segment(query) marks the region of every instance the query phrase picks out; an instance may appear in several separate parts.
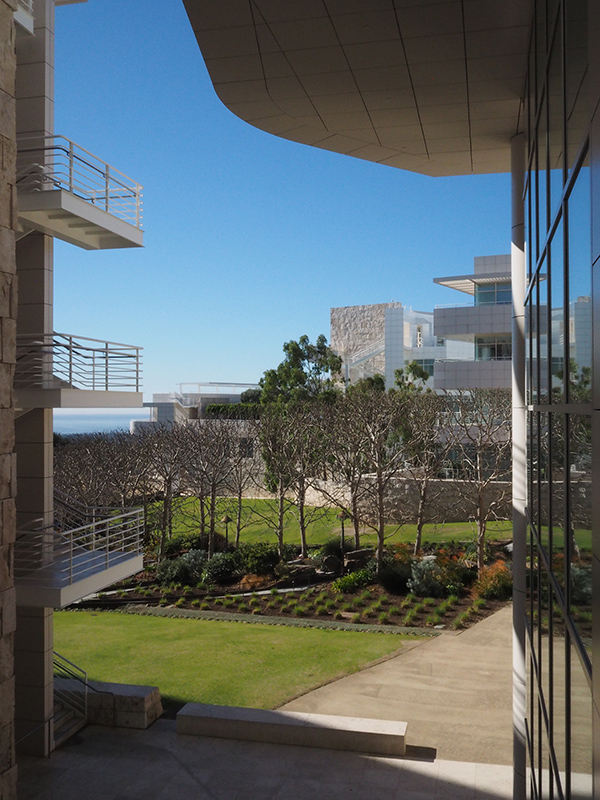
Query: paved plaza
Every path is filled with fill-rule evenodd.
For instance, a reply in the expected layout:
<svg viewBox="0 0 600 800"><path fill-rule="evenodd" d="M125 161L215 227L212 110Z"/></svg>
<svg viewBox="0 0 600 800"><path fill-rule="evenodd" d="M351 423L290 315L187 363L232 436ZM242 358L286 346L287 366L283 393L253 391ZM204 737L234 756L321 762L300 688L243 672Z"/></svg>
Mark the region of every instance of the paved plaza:
<svg viewBox="0 0 600 800"><path fill-rule="evenodd" d="M398 656L316 690L284 706L290 709L408 721L408 750L404 758L388 758L310 748L177 735L174 720L161 719L145 731L88 726L48 760L20 756L19 800L186 800L344 800L417 800L449 798L459 800L499 800L512 797L511 742L511 608L507 608L461 634L445 634L410 647Z"/></svg>

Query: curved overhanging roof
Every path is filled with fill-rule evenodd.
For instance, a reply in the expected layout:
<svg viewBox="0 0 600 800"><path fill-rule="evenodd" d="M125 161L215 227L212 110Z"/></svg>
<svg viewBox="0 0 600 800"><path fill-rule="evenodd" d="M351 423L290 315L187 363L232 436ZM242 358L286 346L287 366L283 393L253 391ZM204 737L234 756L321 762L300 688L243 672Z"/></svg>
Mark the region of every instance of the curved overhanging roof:
<svg viewBox="0 0 600 800"><path fill-rule="evenodd" d="M471 274L466 275L436 278L432 279L434 283L461 291L471 295L475 295L475 285L490 285L502 283L509 283L511 279L511 274L504 272L501 273L477 275Z"/></svg>
<svg viewBox="0 0 600 800"><path fill-rule="evenodd" d="M510 167L510 140L520 129L520 100L523 90L533 0L226 0L183 0L218 97L232 112L252 125L280 137L384 164L434 176L508 171Z"/></svg>

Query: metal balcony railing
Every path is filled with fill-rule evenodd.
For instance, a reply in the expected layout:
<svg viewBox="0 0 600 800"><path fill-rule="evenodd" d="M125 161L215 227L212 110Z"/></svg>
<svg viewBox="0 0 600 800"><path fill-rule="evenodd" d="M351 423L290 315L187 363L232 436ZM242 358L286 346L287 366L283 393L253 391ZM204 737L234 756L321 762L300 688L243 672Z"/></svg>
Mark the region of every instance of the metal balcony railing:
<svg viewBox="0 0 600 800"><path fill-rule="evenodd" d="M142 509L134 509L68 531L58 532L51 527L34 530L18 531L14 549L14 570L17 584L34 586L38 588L63 588L108 569L126 558L141 555L144 525Z"/></svg>
<svg viewBox="0 0 600 800"><path fill-rule="evenodd" d="M65 137L56 135L47 137L39 136L17 137L17 187L19 192L35 192L62 189L96 206L138 228L142 228L142 186L124 174Z"/></svg>
<svg viewBox="0 0 600 800"><path fill-rule="evenodd" d="M141 391L141 348L120 343L109 342L54 332L50 334L25 334L17 336L17 359L14 384L16 389L53 388L73 388L100 391Z"/></svg>

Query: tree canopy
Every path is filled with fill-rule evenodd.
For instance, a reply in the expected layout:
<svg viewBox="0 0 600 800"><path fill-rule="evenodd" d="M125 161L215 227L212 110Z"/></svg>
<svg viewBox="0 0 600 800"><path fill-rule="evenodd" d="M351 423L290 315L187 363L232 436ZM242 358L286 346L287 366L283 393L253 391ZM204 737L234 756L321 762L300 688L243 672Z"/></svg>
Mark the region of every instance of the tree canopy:
<svg viewBox="0 0 600 800"><path fill-rule="evenodd" d="M262 391L260 401L264 404L275 402L285 403L308 400L335 392L335 382L341 375L342 360L330 347L325 336L321 333L313 345L306 335L301 336L298 341L292 340L283 344L285 358L276 369L267 370L259 381Z"/></svg>

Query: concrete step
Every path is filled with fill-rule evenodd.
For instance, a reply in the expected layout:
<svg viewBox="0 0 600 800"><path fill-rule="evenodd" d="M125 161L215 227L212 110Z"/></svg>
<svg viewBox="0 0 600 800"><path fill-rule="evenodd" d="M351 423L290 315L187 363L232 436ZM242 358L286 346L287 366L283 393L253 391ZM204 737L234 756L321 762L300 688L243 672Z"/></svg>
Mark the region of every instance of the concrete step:
<svg viewBox="0 0 600 800"><path fill-rule="evenodd" d="M88 722L82 717L74 715L60 725L58 729L54 727L54 749L58 748L85 726Z"/></svg>
<svg viewBox="0 0 600 800"><path fill-rule="evenodd" d="M392 721L288 711L273 711L247 708L188 703L178 713L176 719L176 729L179 734L225 738L341 750L389 756L405 755L407 723Z"/></svg>

